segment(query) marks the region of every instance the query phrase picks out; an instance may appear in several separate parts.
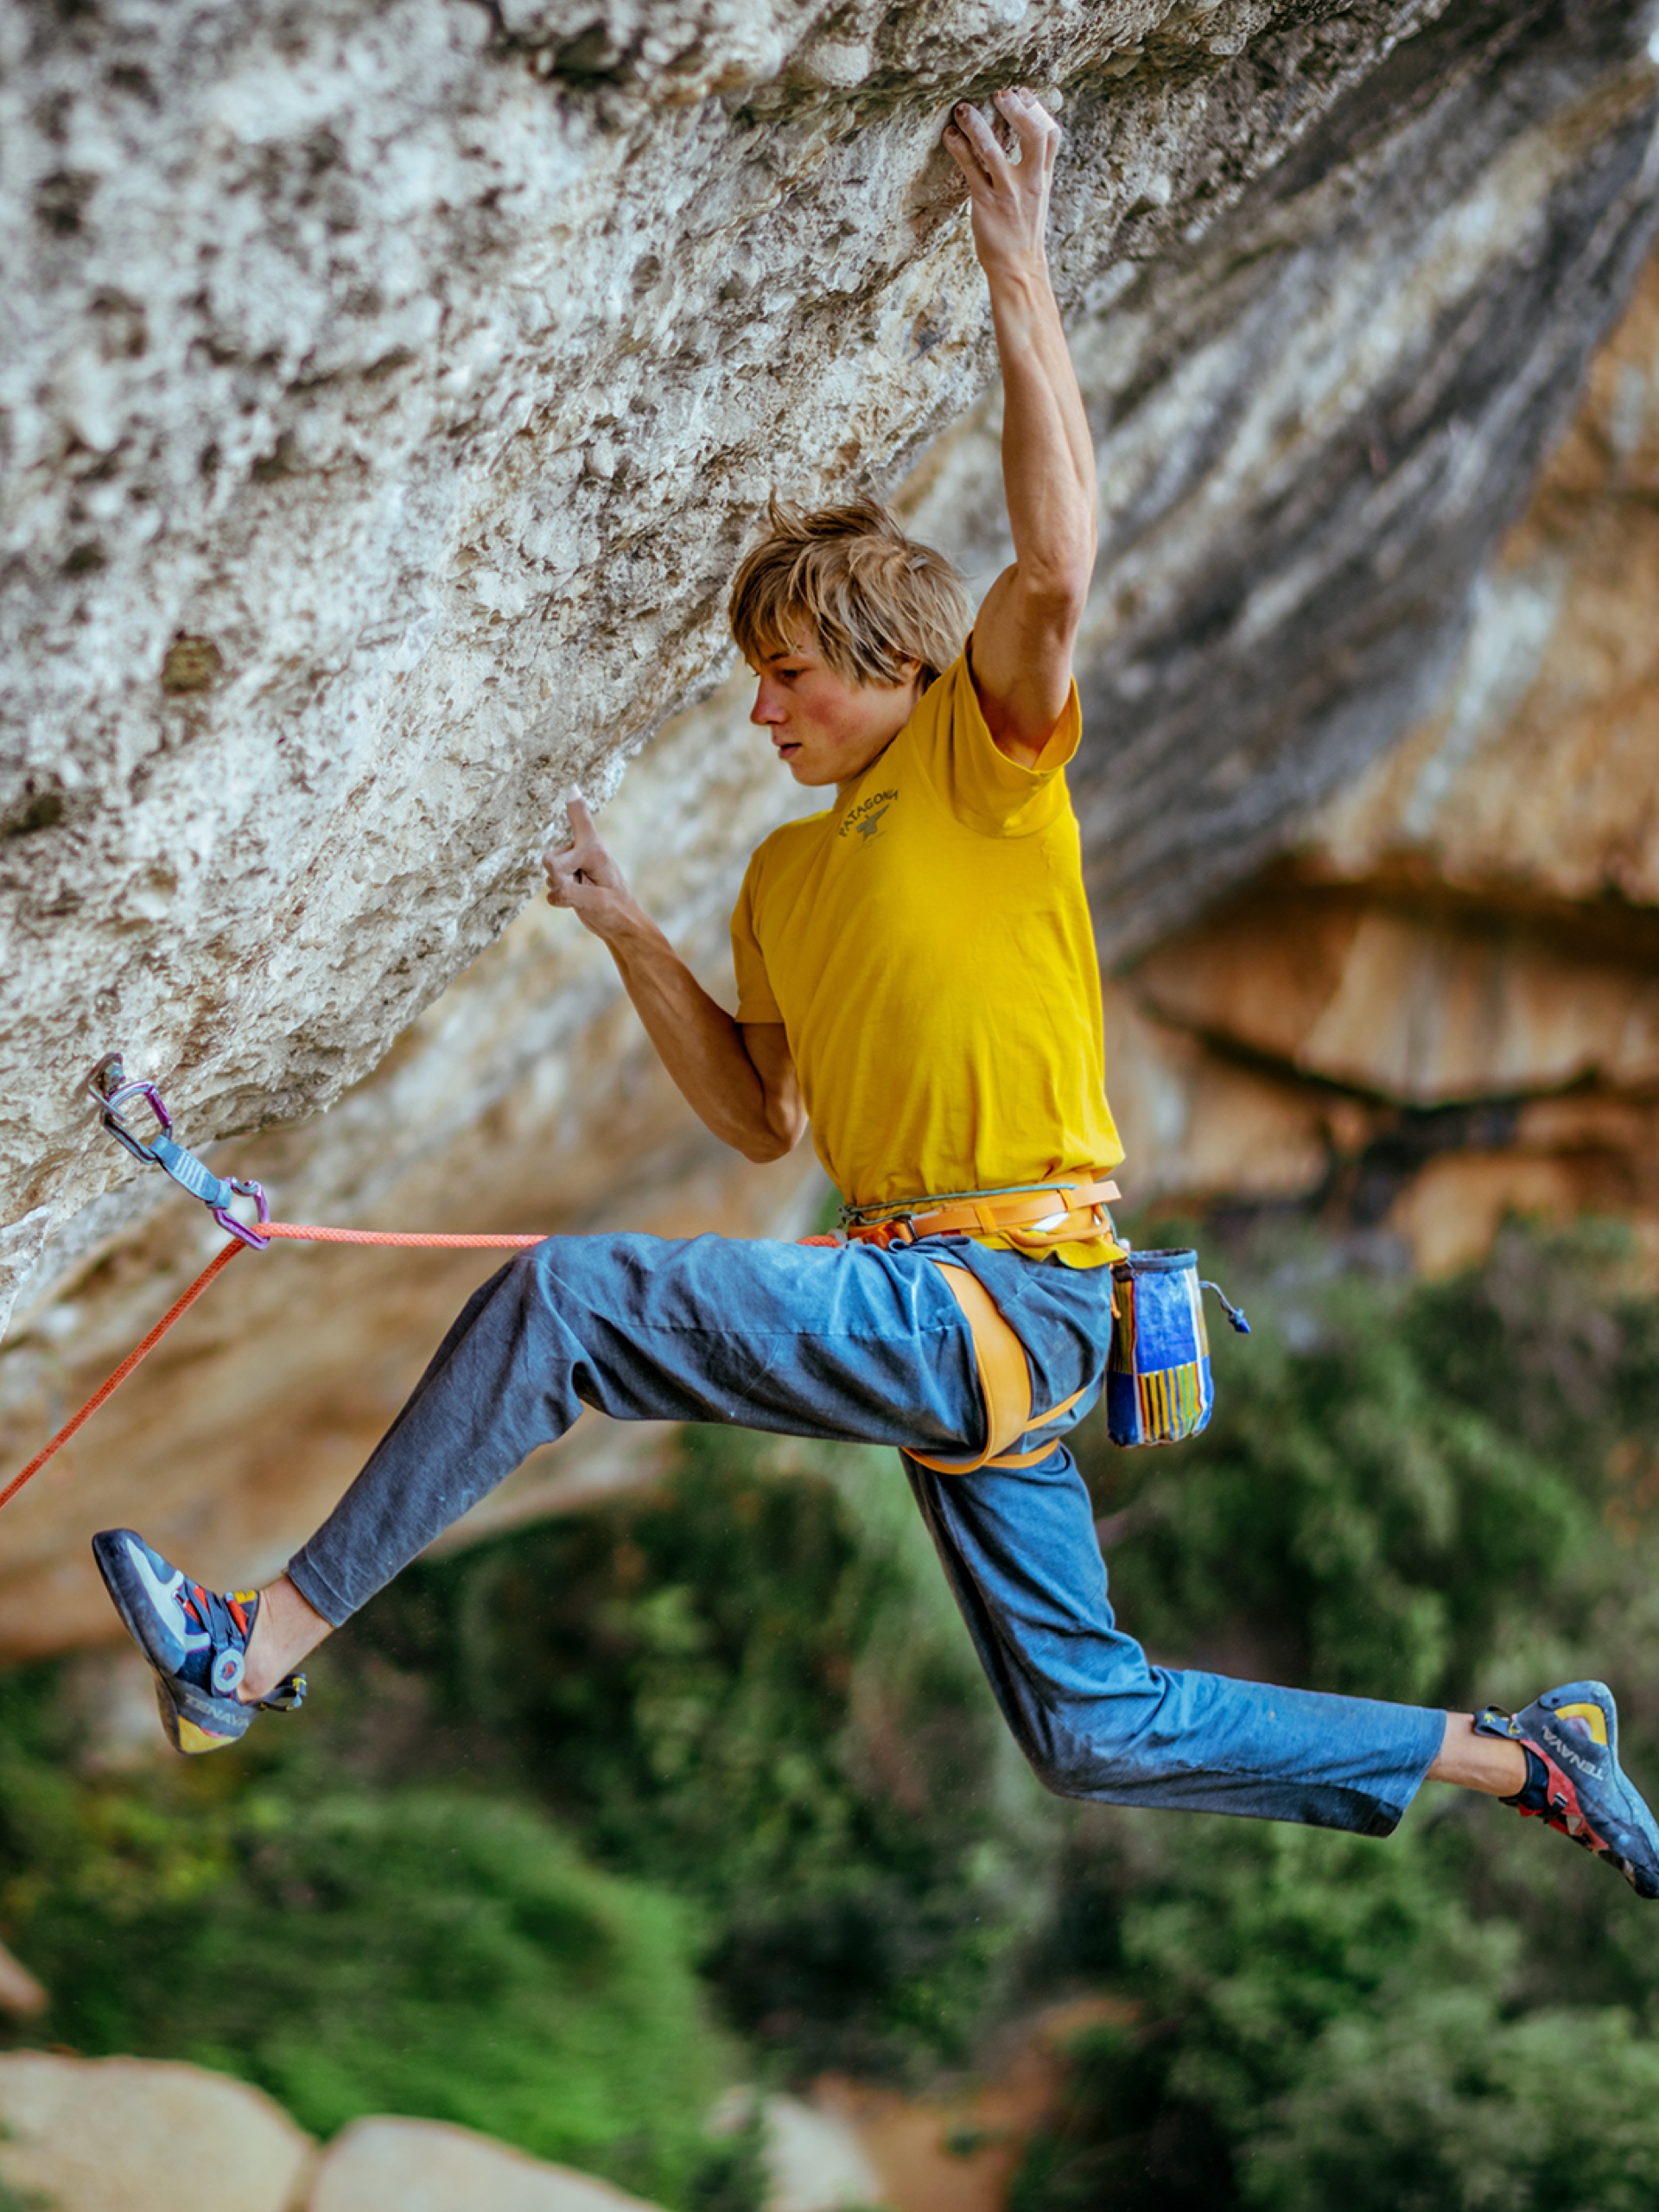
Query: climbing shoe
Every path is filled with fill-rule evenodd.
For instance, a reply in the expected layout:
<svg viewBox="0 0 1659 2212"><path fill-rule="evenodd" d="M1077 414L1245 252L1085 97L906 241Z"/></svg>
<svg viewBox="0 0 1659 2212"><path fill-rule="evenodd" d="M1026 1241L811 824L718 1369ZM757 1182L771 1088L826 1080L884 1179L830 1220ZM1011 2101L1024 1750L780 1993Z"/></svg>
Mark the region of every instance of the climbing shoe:
<svg viewBox="0 0 1659 2212"><path fill-rule="evenodd" d="M1547 1692L1514 1716L1490 1707L1475 1718L1476 1732L1516 1741L1527 1754L1528 1783L1517 1796L1500 1801L1516 1806L1525 1817L1539 1817L1593 1853L1607 1855L1641 1897L1659 1899L1659 1823L1618 1765L1617 1709L1611 1691L1599 1681L1581 1680Z"/></svg>
<svg viewBox="0 0 1659 2212"><path fill-rule="evenodd" d="M117 1610L154 1672L161 1719L169 1741L181 1753L201 1753L226 1747L245 1734L257 1710L293 1710L303 1701L305 1676L291 1675L265 1699L245 1703L237 1695L259 1602L256 1592L219 1593L192 1582L130 1529L102 1531L92 1540L95 1560Z"/></svg>

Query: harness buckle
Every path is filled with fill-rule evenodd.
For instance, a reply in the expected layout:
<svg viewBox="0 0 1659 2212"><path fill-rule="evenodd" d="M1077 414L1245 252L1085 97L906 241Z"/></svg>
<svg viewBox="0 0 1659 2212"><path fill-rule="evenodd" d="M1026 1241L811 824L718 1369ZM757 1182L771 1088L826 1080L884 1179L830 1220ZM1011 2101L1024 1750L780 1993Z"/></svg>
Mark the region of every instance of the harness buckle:
<svg viewBox="0 0 1659 2212"><path fill-rule="evenodd" d="M253 1249L266 1249L270 1240L255 1226L242 1222L229 1210L235 1197L249 1198L254 1200L259 1225L270 1220L270 1205L263 1186L254 1180L216 1176L201 1160L172 1139L172 1118L155 1084L127 1078L121 1054L112 1052L99 1063L85 1087L99 1108L102 1127L142 1163L156 1166L184 1190L207 1205L217 1225ZM156 1132L146 1141L131 1129L124 1117L128 1106L142 1100L156 1122Z"/></svg>

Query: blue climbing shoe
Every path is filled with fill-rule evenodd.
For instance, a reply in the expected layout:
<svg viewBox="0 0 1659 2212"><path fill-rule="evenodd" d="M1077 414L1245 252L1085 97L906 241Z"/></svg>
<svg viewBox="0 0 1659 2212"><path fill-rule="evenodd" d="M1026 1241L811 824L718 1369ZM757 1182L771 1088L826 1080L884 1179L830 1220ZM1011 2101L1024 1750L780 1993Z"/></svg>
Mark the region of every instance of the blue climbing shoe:
<svg viewBox="0 0 1659 2212"><path fill-rule="evenodd" d="M245 1734L257 1710L293 1710L303 1701L305 1676L291 1675L265 1699L245 1703L237 1695L259 1602L257 1592L219 1593L191 1581L130 1529L100 1531L92 1540L93 1556L117 1610L154 1672L162 1726L175 1750L193 1755L226 1747Z"/></svg>
<svg viewBox="0 0 1659 2212"><path fill-rule="evenodd" d="M1547 1692L1514 1716L1490 1707L1475 1718L1475 1732L1517 1742L1528 1754L1528 1784L1517 1796L1500 1801L1516 1806L1525 1817L1539 1817L1591 1852L1608 1856L1641 1897L1659 1900L1659 1822L1624 1773L1618 1762L1617 1709L1611 1691L1600 1681L1580 1680Z"/></svg>

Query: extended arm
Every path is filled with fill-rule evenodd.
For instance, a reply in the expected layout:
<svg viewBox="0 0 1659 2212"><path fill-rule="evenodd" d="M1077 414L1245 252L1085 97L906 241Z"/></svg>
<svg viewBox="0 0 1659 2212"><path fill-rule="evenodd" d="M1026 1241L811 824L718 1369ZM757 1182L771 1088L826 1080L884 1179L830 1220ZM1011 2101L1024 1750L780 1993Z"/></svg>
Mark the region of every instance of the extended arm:
<svg viewBox="0 0 1659 2212"><path fill-rule="evenodd" d="M1096 471L1091 439L1048 271L1045 239L1058 126L1030 92L1017 88L997 94L996 105L1017 143L1020 159L1013 161L978 111L963 104L944 140L968 182L976 250L988 280L1004 386L1002 465L1016 562L997 578L979 612L972 642L973 675L987 722L1001 750L1027 766L1034 765L1066 703L1071 677L1071 652L1092 571L1096 538Z"/></svg>
<svg viewBox="0 0 1659 2212"><path fill-rule="evenodd" d="M607 946L639 1015L666 1069L690 1104L715 1135L755 1162L779 1159L797 1144L806 1125L798 1081L782 1024L739 1025L703 988L632 894L617 865L597 837L588 807L578 798L567 808L573 842L543 858L550 904L569 908Z"/></svg>

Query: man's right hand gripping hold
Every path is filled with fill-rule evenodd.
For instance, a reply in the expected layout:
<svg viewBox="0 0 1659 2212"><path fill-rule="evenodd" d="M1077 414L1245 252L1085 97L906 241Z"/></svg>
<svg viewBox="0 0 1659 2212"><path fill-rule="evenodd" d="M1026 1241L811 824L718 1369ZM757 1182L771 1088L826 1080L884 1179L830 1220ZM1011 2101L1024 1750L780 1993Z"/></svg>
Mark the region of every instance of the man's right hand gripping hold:
<svg viewBox="0 0 1659 2212"><path fill-rule="evenodd" d="M1643 1897L1659 1896L1659 1827L1619 1767L1612 1697L1593 1681L1551 1690L1517 1713L1449 1714L1157 1667L1115 1624L1088 1497L1062 1434L1100 1395L1111 1331L1112 1224L1093 1194L1122 1155L1105 1096L1099 979L1065 771L1081 735L1071 658L1095 555L1095 458L1046 263L1045 238L1058 128L1026 91L952 115L944 142L963 176L1003 373L1003 474L1014 555L974 619L956 571L868 499L804 514L779 506L733 584L732 629L758 680L753 715L792 778L826 804L766 838L750 860L732 924L736 1015L707 994L632 895L579 799L570 804L570 842L547 859L549 896L606 942L642 1023L688 1103L718 1136L755 1162L779 1158L810 1129L853 1225L834 1249L718 1237L556 1236L512 1261L467 1302L403 1412L334 1513L267 1590L226 1596L191 1582L130 1530L105 1531L94 1546L112 1595L156 1671L168 1732L182 1750L234 1741L261 1703L293 1704L297 1662L535 1448L564 1433L588 1404L618 1418L709 1421L895 1446L1000 1706L1038 1774L1058 1792L1145 1806L1221 1810L1387 1834L1427 1777L1502 1796L1610 1858ZM1024 1349L1034 1427L986 1462L988 1414L959 1280L965 1272Z"/></svg>

